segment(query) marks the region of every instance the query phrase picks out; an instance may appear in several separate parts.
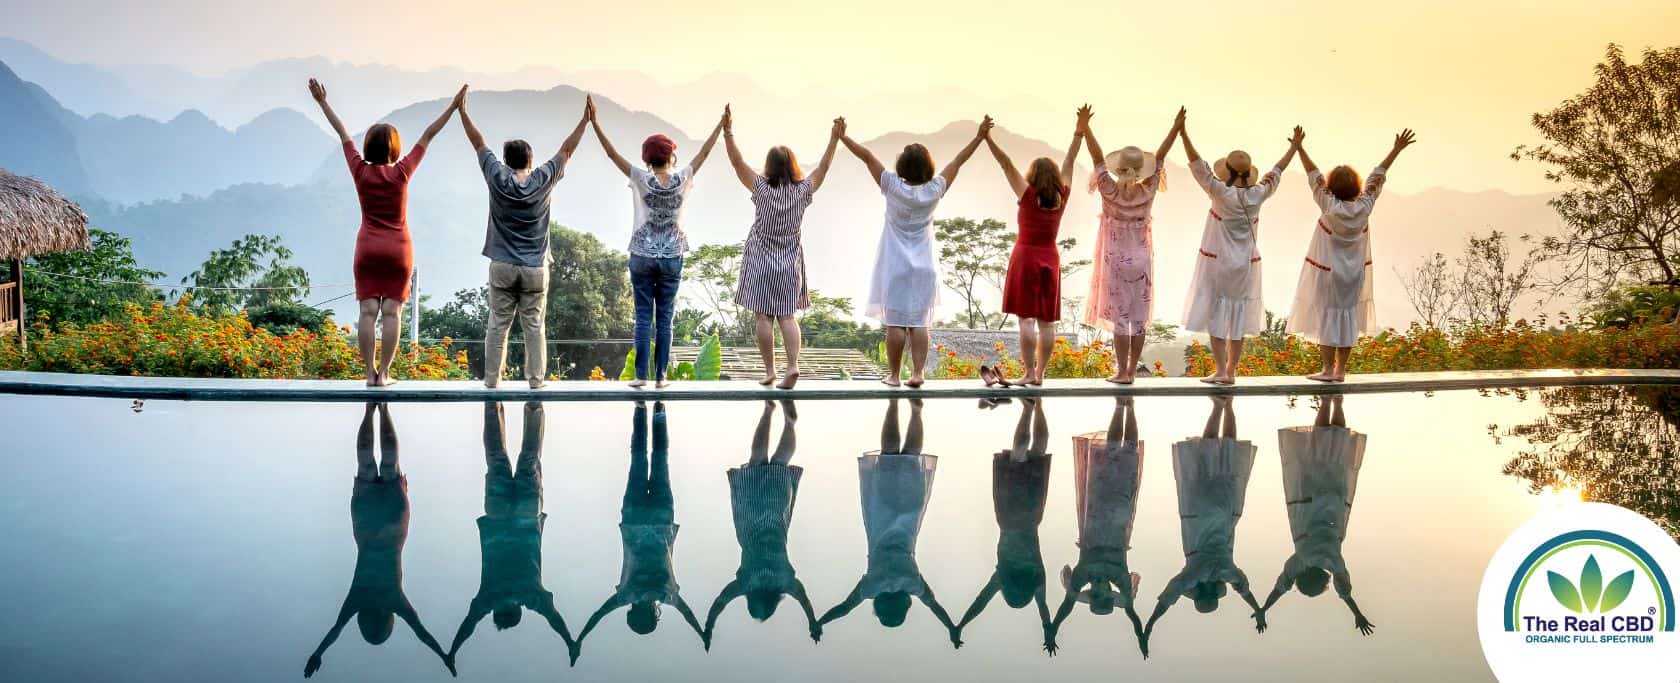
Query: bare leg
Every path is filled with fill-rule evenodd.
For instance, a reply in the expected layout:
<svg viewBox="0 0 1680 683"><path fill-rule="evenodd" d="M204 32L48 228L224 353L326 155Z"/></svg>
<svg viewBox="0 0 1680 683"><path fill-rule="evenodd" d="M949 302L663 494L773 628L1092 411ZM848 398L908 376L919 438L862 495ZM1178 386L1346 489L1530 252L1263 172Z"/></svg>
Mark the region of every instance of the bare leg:
<svg viewBox="0 0 1680 683"><path fill-rule="evenodd" d="M921 411L923 406L922 400L913 398L909 400L911 407L911 413L908 423L903 447L905 454L922 455L923 445L923 424Z"/></svg>
<svg viewBox="0 0 1680 683"><path fill-rule="evenodd" d="M378 374L381 386L392 386L395 382L389 372L400 342L399 338L402 302L392 299L386 298L380 300L381 318L381 332Z"/></svg>
<svg viewBox="0 0 1680 683"><path fill-rule="evenodd" d="M366 481L377 481L378 473L374 450L375 431L374 426L374 417L378 407L375 402L368 402L365 407L364 417L359 425L356 442L357 470L356 478Z"/></svg>
<svg viewBox="0 0 1680 683"><path fill-rule="evenodd" d="M1127 377L1135 381L1136 375L1136 370L1141 359L1141 354L1144 348L1146 340L1146 335L1134 335L1129 338L1130 353L1127 368Z"/></svg>
<svg viewBox="0 0 1680 683"><path fill-rule="evenodd" d="M1225 384L1234 384L1237 374L1240 361L1243 356L1243 351L1246 338L1240 337L1235 339L1229 340L1230 347L1227 353L1227 370L1223 379Z"/></svg>
<svg viewBox="0 0 1680 683"><path fill-rule="evenodd" d="M1320 372L1315 374L1309 375L1306 378L1310 380L1321 381L1333 381L1335 374L1335 349L1326 345L1319 345L1322 368Z"/></svg>
<svg viewBox="0 0 1680 683"><path fill-rule="evenodd" d="M1053 355L1056 337L1053 323L1039 320L1039 355L1039 369L1036 378L1035 385L1043 384L1050 360Z"/></svg>
<svg viewBox="0 0 1680 683"><path fill-rule="evenodd" d="M1037 341L1037 325L1035 319L1023 318L1019 320L1018 334L1019 348L1023 364L1023 376L1021 380L1022 384L1032 384L1036 375L1037 364L1036 359L1038 346Z"/></svg>
<svg viewBox="0 0 1680 683"><path fill-rule="evenodd" d="M1315 413L1314 427L1324 427L1329 426L1330 422L1331 408L1331 396L1319 396L1317 399L1319 403Z"/></svg>
<svg viewBox="0 0 1680 683"><path fill-rule="evenodd" d="M1236 424L1234 416L1233 401L1231 397L1227 396L1219 397L1219 399L1223 405L1223 414L1222 429L1224 438L1235 439L1237 438Z"/></svg>
<svg viewBox="0 0 1680 683"><path fill-rule="evenodd" d="M1343 395L1335 395L1330 397L1332 404L1332 415L1330 421L1332 425L1346 428L1347 425L1343 408Z"/></svg>
<svg viewBox="0 0 1680 683"><path fill-rule="evenodd" d="M1210 396L1212 407L1202 435L1203 438L1214 439L1219 437L1219 427L1224 407L1224 404L1218 396Z"/></svg>
<svg viewBox="0 0 1680 683"><path fill-rule="evenodd" d="M883 383L893 387L900 386L900 376L909 329L903 327L889 326L887 329L886 346L888 367L886 377L882 378Z"/></svg>
<svg viewBox="0 0 1680 683"><path fill-rule="evenodd" d="M1021 403L1021 413L1014 431L1010 451L1010 460L1018 462L1026 460L1028 456L1029 442L1029 429L1034 409L1038 402L1036 398L1022 398Z"/></svg>
<svg viewBox="0 0 1680 683"><path fill-rule="evenodd" d="M380 421L380 446L381 454L380 477L394 479L403 476L399 464L399 447L397 435L389 411L388 404L379 403Z"/></svg>
<svg viewBox="0 0 1680 683"><path fill-rule="evenodd" d="M754 433L751 443L750 457L747 466L763 465L769 462L768 445L771 419L775 410L775 404L767 399L764 403L764 408Z"/></svg>
<svg viewBox="0 0 1680 683"><path fill-rule="evenodd" d="M1335 364L1335 377L1336 381L1341 381L1345 380L1348 370L1348 362L1351 355L1352 347L1340 347L1335 349L1335 355L1336 359Z"/></svg>
<svg viewBox="0 0 1680 683"><path fill-rule="evenodd" d="M785 465L789 463L794 454L796 447L796 432L797 412L794 402L784 399L781 403L783 418L782 434L771 460L775 464Z"/></svg>
<svg viewBox="0 0 1680 683"><path fill-rule="evenodd" d="M924 375L929 348L929 332L926 326L908 329L912 362L912 373L907 385L913 388L921 386L925 381Z"/></svg>
<svg viewBox="0 0 1680 683"><path fill-rule="evenodd" d="M1043 399L1032 400L1034 414L1032 428L1032 438L1028 452L1029 457L1042 457L1046 455L1048 448L1049 431L1046 417L1043 408Z"/></svg>
<svg viewBox="0 0 1680 683"><path fill-rule="evenodd" d="M777 322L779 326L787 359L784 380L777 386L784 389L792 389L799 378L799 355L802 342L801 332L798 321L793 315L777 316Z"/></svg>
<svg viewBox="0 0 1680 683"><path fill-rule="evenodd" d="M358 350L365 369L367 386L378 386L375 338L375 330L379 309L379 299L364 299L359 301L359 311L357 331Z"/></svg>
<svg viewBox="0 0 1680 683"><path fill-rule="evenodd" d="M757 347L761 355L765 373L759 384L767 386L771 384L776 380L776 371L774 353L774 331L770 316L760 313L755 313L755 336Z"/></svg>
<svg viewBox="0 0 1680 683"><path fill-rule="evenodd" d="M899 453L901 448L901 442L898 424L898 398L891 399L882 424L880 452L883 454L890 454Z"/></svg>
<svg viewBox="0 0 1680 683"><path fill-rule="evenodd" d="M1227 361L1228 341L1217 337L1210 337L1210 349L1214 358L1215 366L1214 372L1200 381L1209 383L1216 383L1223 378Z"/></svg>
<svg viewBox="0 0 1680 683"><path fill-rule="evenodd" d="M1118 400L1123 402L1127 409L1123 436L1124 441L1136 442L1138 439L1138 425L1135 412L1135 406L1131 397L1123 397Z"/></svg>

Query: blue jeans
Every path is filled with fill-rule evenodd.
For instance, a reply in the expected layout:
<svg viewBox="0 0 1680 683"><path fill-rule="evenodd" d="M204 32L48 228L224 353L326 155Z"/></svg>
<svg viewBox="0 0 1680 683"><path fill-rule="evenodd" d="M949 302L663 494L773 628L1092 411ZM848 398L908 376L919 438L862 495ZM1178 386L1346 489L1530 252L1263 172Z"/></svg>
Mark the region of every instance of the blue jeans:
<svg viewBox="0 0 1680 683"><path fill-rule="evenodd" d="M638 379L647 380L650 374L650 362L654 381L663 381L669 363L674 309L684 261L683 257L667 258L655 258L630 255L629 260L630 279L633 291L635 312L634 343L636 365L635 374ZM650 342L654 347L650 354Z"/></svg>

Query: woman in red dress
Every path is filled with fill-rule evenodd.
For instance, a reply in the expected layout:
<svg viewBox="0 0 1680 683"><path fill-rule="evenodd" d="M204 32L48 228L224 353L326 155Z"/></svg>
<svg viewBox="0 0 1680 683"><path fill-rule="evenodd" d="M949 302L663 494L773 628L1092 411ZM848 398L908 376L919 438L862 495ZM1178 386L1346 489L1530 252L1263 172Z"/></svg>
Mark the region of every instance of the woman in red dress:
<svg viewBox="0 0 1680 683"><path fill-rule="evenodd" d="M1079 125L1060 168L1051 158L1043 157L1034 160L1024 178L987 130L985 141L999 164L1018 201L1018 235L1008 266L1003 295L1003 312L1018 317L1024 375L1019 385L1042 386L1045 369L1054 348L1055 324L1061 318L1060 273L1060 255L1056 240L1071 185L1073 166L1082 138L1084 127ZM982 378L989 384L1010 383L993 368L982 366ZM1081 125L1088 115L1088 107L1079 111Z"/></svg>
<svg viewBox="0 0 1680 683"><path fill-rule="evenodd" d="M389 386L397 383L388 374L397 348L402 303L408 298L412 269L412 242L406 219L407 186L433 138L459 108L466 91L464 85L447 108L425 131L407 156L402 155L400 135L395 127L385 122L370 127L364 137L362 153L358 153L346 128L328 103L326 89L315 79L309 80L309 90L340 139L351 176L357 192L363 218L357 235L353 265L356 295L359 302L358 349L366 368L367 386ZM379 354L375 355L375 324L380 325Z"/></svg>

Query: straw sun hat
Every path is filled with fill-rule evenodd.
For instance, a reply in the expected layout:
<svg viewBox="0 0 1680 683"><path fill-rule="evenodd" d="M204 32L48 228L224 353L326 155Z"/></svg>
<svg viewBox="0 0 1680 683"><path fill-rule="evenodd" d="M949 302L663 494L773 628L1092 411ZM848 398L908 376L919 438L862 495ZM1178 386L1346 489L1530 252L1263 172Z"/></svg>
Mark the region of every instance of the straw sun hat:
<svg viewBox="0 0 1680 683"><path fill-rule="evenodd" d="M1145 152L1136 146L1129 146L1110 152L1104 157L1104 164L1110 174L1117 182L1124 183L1138 182L1154 176L1157 172L1157 161L1153 154Z"/></svg>
<svg viewBox="0 0 1680 683"><path fill-rule="evenodd" d="M1216 177L1221 181L1229 184L1234 173L1246 170L1248 174L1246 186L1253 185L1259 181L1259 173L1248 153L1238 150L1215 162L1213 167Z"/></svg>

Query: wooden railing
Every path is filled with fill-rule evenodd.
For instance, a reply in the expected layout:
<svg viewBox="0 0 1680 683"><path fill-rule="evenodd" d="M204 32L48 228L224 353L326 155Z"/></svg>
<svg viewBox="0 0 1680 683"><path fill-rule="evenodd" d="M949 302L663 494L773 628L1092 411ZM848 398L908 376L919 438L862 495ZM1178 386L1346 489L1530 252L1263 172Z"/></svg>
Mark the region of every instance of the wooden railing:
<svg viewBox="0 0 1680 683"><path fill-rule="evenodd" d="M17 283L13 282L0 284L0 333L15 332L15 321L19 318L19 313L16 298Z"/></svg>

